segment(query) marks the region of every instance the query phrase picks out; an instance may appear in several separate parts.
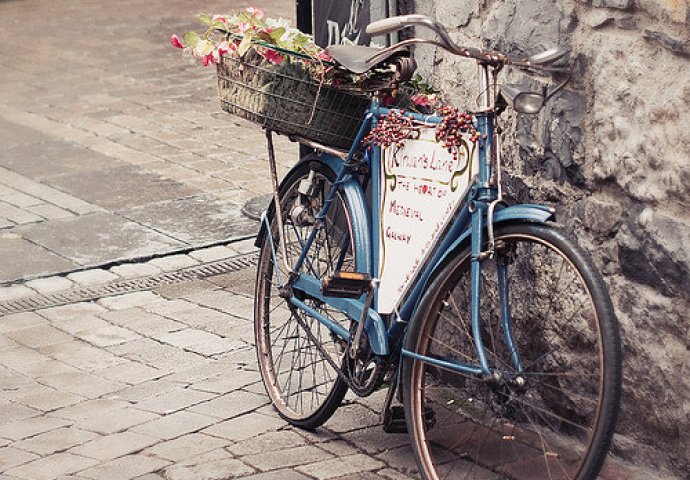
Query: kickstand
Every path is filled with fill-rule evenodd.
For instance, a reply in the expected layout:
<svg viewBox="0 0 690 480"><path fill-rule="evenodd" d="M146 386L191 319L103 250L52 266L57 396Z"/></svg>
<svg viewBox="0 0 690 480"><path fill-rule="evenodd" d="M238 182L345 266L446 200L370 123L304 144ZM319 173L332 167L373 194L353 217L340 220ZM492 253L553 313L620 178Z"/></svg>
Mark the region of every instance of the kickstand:
<svg viewBox="0 0 690 480"><path fill-rule="evenodd" d="M407 427L405 413L403 405L392 405L393 399L396 395L396 391L398 386L398 378L395 378L388 391L384 404L383 410L381 414L383 430L387 433L407 433ZM435 413L431 406L425 404L424 411L424 423L427 430L431 429L436 425ZM402 395L398 395L398 401L402 402Z"/></svg>
<svg viewBox="0 0 690 480"><path fill-rule="evenodd" d="M382 424L384 432L389 433L403 433L407 432L407 428L405 420L404 409L402 405L392 405L393 400L396 395L398 380L396 376L393 381L388 390L381 415L382 419Z"/></svg>

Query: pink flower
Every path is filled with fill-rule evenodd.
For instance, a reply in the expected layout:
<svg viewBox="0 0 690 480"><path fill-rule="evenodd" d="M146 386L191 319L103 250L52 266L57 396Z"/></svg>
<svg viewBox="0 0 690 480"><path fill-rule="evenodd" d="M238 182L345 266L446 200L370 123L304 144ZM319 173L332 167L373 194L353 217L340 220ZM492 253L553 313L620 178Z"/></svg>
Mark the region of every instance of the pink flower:
<svg viewBox="0 0 690 480"><path fill-rule="evenodd" d="M266 49L262 52L262 56L269 62L273 64L277 65L281 64L283 60L283 56L279 53L274 50L270 49Z"/></svg>
<svg viewBox="0 0 690 480"><path fill-rule="evenodd" d="M253 16L258 19L262 19L264 15L263 11L260 9L252 7L249 7L245 10Z"/></svg>
<svg viewBox="0 0 690 480"><path fill-rule="evenodd" d="M248 22L239 22L236 26L238 33L243 33L250 29L251 27L250 23Z"/></svg>
<svg viewBox="0 0 690 480"><path fill-rule="evenodd" d="M170 43L173 47L180 48L185 48L185 45L184 45L176 34L173 34L170 39Z"/></svg>
<svg viewBox="0 0 690 480"><path fill-rule="evenodd" d="M215 60L213 52L211 52L203 57L202 60L202 64L205 66L212 65L216 62L216 58Z"/></svg>
<svg viewBox="0 0 690 480"><path fill-rule="evenodd" d="M219 21L225 23L227 23L227 21L226 17L219 15L214 15L213 17L213 21Z"/></svg>
<svg viewBox="0 0 690 480"><path fill-rule="evenodd" d="M217 52L219 57L228 52L232 47L226 42L221 42L217 47Z"/></svg>
<svg viewBox="0 0 690 480"><path fill-rule="evenodd" d="M411 97L412 102L417 106L428 107L431 103L429 97L425 94L416 94Z"/></svg>
<svg viewBox="0 0 690 480"><path fill-rule="evenodd" d="M328 55L325 51L320 51L317 56L320 60L326 61L330 61L329 62L333 61L332 57Z"/></svg>
<svg viewBox="0 0 690 480"><path fill-rule="evenodd" d="M392 106L395 100L393 96L387 93L384 93L381 97L381 102L384 107L388 107Z"/></svg>

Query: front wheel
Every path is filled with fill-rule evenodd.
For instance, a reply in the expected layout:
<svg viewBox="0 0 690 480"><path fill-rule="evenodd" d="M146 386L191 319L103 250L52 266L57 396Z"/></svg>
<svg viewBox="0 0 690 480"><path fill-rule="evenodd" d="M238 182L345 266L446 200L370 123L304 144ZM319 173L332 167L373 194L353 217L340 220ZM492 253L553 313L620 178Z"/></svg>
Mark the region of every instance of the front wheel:
<svg viewBox="0 0 690 480"><path fill-rule="evenodd" d="M519 223L495 228L496 255L481 263L480 335L492 375L475 375L437 366L405 355L403 362L404 403L408 427L421 476L427 479L595 479L602 465L613 434L620 396L621 358L617 323L605 285L589 258L578 245L553 226ZM471 253L468 246L441 270L425 294L406 341L406 349L423 356L439 358L455 363L478 364L470 320L471 297L470 280ZM433 421L429 421L429 411L433 411Z"/></svg>

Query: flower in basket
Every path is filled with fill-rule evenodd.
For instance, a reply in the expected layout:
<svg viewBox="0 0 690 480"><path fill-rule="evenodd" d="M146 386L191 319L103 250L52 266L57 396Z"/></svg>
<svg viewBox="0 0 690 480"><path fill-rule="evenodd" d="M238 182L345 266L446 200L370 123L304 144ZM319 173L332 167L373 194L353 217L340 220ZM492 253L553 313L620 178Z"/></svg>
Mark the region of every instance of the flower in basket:
<svg viewBox="0 0 690 480"><path fill-rule="evenodd" d="M177 48L182 48L206 65L217 63L224 53L232 52L241 57L251 50L256 52L272 64L278 65L288 58L288 51L308 56L316 60L326 60L327 56L314 42L311 36L291 27L287 20L265 18L263 11L257 8L250 7L242 11L225 15L199 15L198 19L208 27L204 33L188 32L181 39L176 35L171 36L170 43Z"/></svg>

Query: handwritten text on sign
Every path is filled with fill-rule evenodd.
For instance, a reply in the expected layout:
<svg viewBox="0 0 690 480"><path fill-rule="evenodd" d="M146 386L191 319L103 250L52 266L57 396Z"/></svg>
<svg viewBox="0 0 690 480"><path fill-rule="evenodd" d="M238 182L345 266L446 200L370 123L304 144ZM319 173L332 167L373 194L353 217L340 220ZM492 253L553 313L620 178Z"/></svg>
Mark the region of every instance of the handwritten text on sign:
<svg viewBox="0 0 690 480"><path fill-rule="evenodd" d="M419 138L406 141L402 148L390 147L383 151L382 160L379 249L380 254L379 271L378 311L385 314L393 312L423 263L431 247L448 222L471 178L478 170L477 147L469 141L459 149L457 159L435 140L433 128L423 128Z"/></svg>

